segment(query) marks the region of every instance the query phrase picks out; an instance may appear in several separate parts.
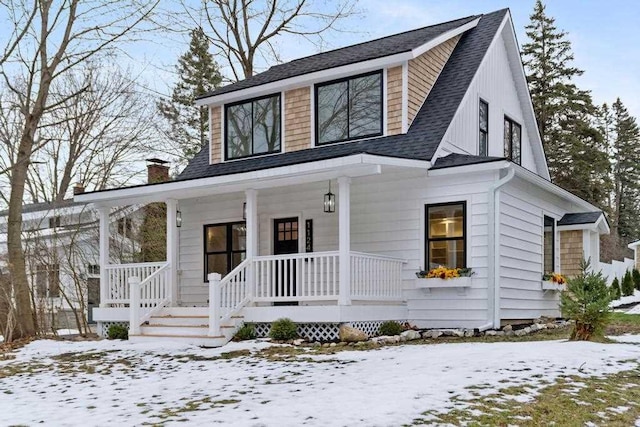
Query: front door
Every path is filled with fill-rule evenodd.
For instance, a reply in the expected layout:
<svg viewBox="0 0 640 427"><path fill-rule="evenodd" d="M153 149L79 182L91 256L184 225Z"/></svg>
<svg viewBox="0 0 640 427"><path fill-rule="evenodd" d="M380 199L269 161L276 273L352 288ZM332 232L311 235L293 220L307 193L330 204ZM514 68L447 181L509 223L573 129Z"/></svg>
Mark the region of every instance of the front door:
<svg viewBox="0 0 640 427"><path fill-rule="evenodd" d="M274 255L289 254L298 253L299 226L297 217L274 219ZM296 296L296 277L297 273L295 260L279 260L276 264L276 275L279 279L276 288L276 296L287 297L291 297ZM297 302L287 302L279 304L297 304Z"/></svg>

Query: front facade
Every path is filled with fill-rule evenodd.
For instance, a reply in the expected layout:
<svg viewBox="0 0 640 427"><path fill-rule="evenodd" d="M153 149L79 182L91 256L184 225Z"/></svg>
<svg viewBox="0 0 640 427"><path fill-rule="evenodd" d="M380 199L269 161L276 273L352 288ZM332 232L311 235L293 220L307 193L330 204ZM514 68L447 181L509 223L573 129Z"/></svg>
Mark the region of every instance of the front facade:
<svg viewBox="0 0 640 427"><path fill-rule="evenodd" d="M599 259L599 234L608 232L606 220L595 207L549 182L549 176L525 80L509 12L504 10L436 25L293 61L201 97L197 102L210 108L210 141L176 180L167 183L88 193L77 199L95 204L100 212L130 203L165 202L167 209L167 260L159 265L102 263L102 304L94 316L105 325L128 321L133 339L182 339L207 345L223 345L241 322L255 322L263 333L272 321L285 316L299 323L303 335L323 339L335 338L338 324L349 323L372 333L385 320L407 321L420 327L498 328L503 322L558 315L558 292L544 288L542 274L556 272L576 273L576 263L585 258ZM441 281L416 278L416 272L441 266L472 269L472 276ZM108 232L99 240L101 253L109 253ZM107 231L103 214L101 231Z"/></svg>

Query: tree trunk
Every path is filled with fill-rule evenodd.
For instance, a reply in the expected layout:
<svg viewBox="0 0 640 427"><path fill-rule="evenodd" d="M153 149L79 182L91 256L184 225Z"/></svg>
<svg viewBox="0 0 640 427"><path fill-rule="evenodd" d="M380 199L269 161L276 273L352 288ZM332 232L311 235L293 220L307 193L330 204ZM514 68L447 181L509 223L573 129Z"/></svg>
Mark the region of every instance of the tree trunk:
<svg viewBox="0 0 640 427"><path fill-rule="evenodd" d="M31 149L35 132L35 124L28 120L22 135L16 163L13 172L11 183L11 192L8 213L8 220L7 241L10 281L15 300L16 328L14 338L33 336L36 332L28 279L26 271L26 263L21 241L22 225L22 208L27 172L30 162Z"/></svg>

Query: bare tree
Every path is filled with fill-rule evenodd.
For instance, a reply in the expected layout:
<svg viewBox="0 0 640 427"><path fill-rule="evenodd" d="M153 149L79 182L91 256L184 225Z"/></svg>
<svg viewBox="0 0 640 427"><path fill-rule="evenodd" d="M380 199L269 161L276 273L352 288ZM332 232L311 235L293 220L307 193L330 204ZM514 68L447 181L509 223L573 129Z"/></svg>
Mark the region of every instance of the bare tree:
<svg viewBox="0 0 640 427"><path fill-rule="evenodd" d="M200 7L192 7L185 3L186 10L199 26L202 23L216 54L222 56L230 69L234 80L238 80L252 76L256 70L256 59L261 59L268 64L280 62L280 55L277 43L283 36L289 34L304 38L320 48L325 44L325 36L332 31L346 31L341 25L345 19L358 13L355 8L356 0L325 1L321 2L308 0L203 0Z"/></svg>
<svg viewBox="0 0 640 427"><path fill-rule="evenodd" d="M35 0L29 3L23 0L6 0L0 4L0 19L15 29L2 49L2 64L0 75L8 92L12 94L22 120L22 127L15 140L5 143L14 145L15 156L11 161L7 242L12 300L15 305L16 325L15 338L34 335L36 331L22 244L22 207L30 164L34 161L34 153L45 144L40 133L43 116L60 107L63 103L88 89L83 87L65 96L54 98L50 97L55 82L92 58L115 54L120 43L139 37L140 33L150 29L146 25L157 4L157 0L102 1L59 0Z"/></svg>

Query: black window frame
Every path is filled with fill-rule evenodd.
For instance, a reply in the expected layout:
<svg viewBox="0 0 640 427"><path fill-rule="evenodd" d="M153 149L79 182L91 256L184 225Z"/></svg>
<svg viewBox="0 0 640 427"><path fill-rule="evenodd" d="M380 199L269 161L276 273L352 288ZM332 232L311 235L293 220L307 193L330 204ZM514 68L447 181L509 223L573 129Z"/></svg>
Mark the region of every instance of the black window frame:
<svg viewBox="0 0 640 427"><path fill-rule="evenodd" d="M543 215L543 230L542 236L543 240L542 242L543 250L543 254L542 265L543 275L548 273L552 273L556 271L556 230L557 230L555 218L548 215ZM552 267L550 271L545 271L545 234L546 222L547 218L551 220L551 233L552 237L551 252L551 261Z"/></svg>
<svg viewBox="0 0 640 427"><path fill-rule="evenodd" d="M234 222L215 223L203 225L203 268L204 282L207 283L209 282L207 273L208 269L208 255L223 254L227 254L227 265L228 273L232 271L233 254L244 253L246 258L246 246L244 250L233 250L233 240L232 231L234 225L246 225L246 221L232 221ZM207 252L207 228L212 227L220 227L223 226L227 226L226 239L226 251L217 251Z"/></svg>
<svg viewBox="0 0 640 427"><path fill-rule="evenodd" d="M467 200L458 201L442 203L425 204L425 215L424 222L425 226L424 233L424 242L425 240L424 253L425 269L429 271L429 243L437 241L463 240L463 266L458 268L466 268L468 264L467 256L468 252L467 225L467 203ZM457 205L462 205L463 225L463 232L462 237L430 238L429 237L429 209L432 208L447 206L454 206Z"/></svg>
<svg viewBox="0 0 640 427"><path fill-rule="evenodd" d="M321 146L357 140L382 136L384 133L384 115L385 111L384 88L385 84L383 70L381 69L375 71L351 76L315 84L314 87L314 138L315 146ZM333 141L323 142L319 142L319 131L318 90L322 87L340 83L347 81L347 91L349 91L349 81L355 79L369 76L372 75L380 75L380 132L375 133L373 134L361 135ZM350 113L349 102L347 102L347 120L349 120ZM349 126L347 126L347 136L349 133Z"/></svg>
<svg viewBox="0 0 640 427"><path fill-rule="evenodd" d="M485 100L479 97L478 114L478 127L479 131L478 138L478 154L481 156L488 156L489 146L489 122L490 124L489 115L489 103ZM486 105L486 130L483 130L482 127L481 115L480 113L482 104ZM481 143L483 133L485 136L485 140L486 144L484 148L484 154L482 151L482 147Z"/></svg>
<svg viewBox="0 0 640 427"><path fill-rule="evenodd" d="M503 128L503 145L505 140L504 135L504 130L505 128L504 123L507 122L509 123L509 129L510 135L509 144L509 148L508 153L505 146L505 152L504 154L506 158L516 164L521 165L522 161L522 125L507 115L504 115ZM519 147L519 157L516 162L513 158L513 130L515 124L519 129L519 139L518 143Z"/></svg>
<svg viewBox="0 0 640 427"><path fill-rule="evenodd" d="M49 226L48 228L60 228L61 226L61 217L60 215L57 215L52 217L48 218Z"/></svg>
<svg viewBox="0 0 640 427"><path fill-rule="evenodd" d="M283 116L282 93L278 92L267 95L253 98L252 98L230 103L224 105L224 121L223 125L224 129L224 139L222 142L224 150L224 161L230 161L273 154L281 153L283 148L282 139L284 128ZM280 127L279 140L279 149L277 150L267 152L257 153L236 157L229 157L228 136L228 109L235 106L245 104L251 103L251 107L252 111L251 115L252 119L252 141L251 145L253 151L253 103L265 99L272 98L274 97L278 97Z"/></svg>

